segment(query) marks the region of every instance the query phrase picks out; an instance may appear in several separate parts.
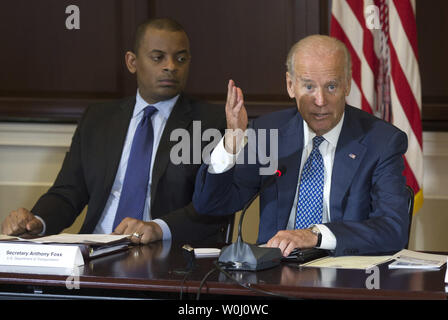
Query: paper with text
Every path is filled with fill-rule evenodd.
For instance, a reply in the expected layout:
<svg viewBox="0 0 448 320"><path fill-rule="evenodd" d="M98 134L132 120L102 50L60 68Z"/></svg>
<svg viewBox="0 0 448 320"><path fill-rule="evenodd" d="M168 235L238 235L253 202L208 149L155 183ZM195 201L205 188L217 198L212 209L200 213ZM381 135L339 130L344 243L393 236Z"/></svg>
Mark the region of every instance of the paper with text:
<svg viewBox="0 0 448 320"><path fill-rule="evenodd" d="M384 263L390 260L393 256L343 256L341 257L326 257L309 262L301 265L307 267L322 267L326 268L349 269L360 269L365 270L369 269L374 266Z"/></svg>

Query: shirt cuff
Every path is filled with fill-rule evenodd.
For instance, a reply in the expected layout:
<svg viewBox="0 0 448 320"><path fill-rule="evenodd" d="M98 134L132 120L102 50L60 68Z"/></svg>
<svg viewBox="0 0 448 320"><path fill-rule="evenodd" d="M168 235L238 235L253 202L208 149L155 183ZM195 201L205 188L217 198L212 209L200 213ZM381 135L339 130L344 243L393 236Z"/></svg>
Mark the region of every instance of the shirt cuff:
<svg viewBox="0 0 448 320"><path fill-rule="evenodd" d="M38 219L40 222L41 220L42 226L43 224L43 228L41 232L42 233L37 234L37 236L44 236L46 231L46 225L44 220L39 216L35 215L34 217Z"/></svg>
<svg viewBox="0 0 448 320"><path fill-rule="evenodd" d="M161 219L155 219L150 221L157 223L160 227L162 230L162 240L171 240L172 237L171 232L169 227L165 221Z"/></svg>
<svg viewBox="0 0 448 320"><path fill-rule="evenodd" d="M208 172L212 174L218 174L223 173L231 169L236 163L236 159L243 148L247 142L246 136L242 141L236 154L232 154L226 151L224 144L224 138L222 138L213 151L210 158L210 164L208 168Z"/></svg>
<svg viewBox="0 0 448 320"><path fill-rule="evenodd" d="M318 247L321 249L331 250L335 250L336 249L337 241L335 236L330 229L326 226L322 224L315 225L319 230L321 233L322 237L322 241L320 246Z"/></svg>

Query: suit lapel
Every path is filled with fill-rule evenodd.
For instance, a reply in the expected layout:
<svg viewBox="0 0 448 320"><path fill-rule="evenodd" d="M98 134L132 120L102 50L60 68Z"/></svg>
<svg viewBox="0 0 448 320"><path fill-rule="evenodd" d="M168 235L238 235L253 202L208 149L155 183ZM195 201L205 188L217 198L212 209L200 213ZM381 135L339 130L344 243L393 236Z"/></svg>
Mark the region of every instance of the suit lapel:
<svg viewBox="0 0 448 320"><path fill-rule="evenodd" d="M175 105L168 119L163 132L161 138L153 165L151 187L151 206L153 205L158 184L162 175L163 175L170 160L170 151L173 146L179 142L177 141L170 141L170 136L172 131L179 128L186 129L192 120L191 109L191 105L185 97L181 95Z"/></svg>
<svg viewBox="0 0 448 320"><path fill-rule="evenodd" d="M302 151L303 149L303 120L297 111L297 115L290 120L285 126L279 129L279 168L286 168L285 174L281 177L277 179L278 192L277 221L277 230L282 230L286 229L291 210L291 205L294 201L298 179Z"/></svg>
<svg viewBox="0 0 448 320"><path fill-rule="evenodd" d="M107 135L107 153L105 159L107 166L104 181L104 186L108 196L112 187L120 161L129 125L135 105L135 97L126 100L121 103L110 116L111 116L109 123L109 129Z"/></svg>
<svg viewBox="0 0 448 320"><path fill-rule="evenodd" d="M335 155L332 173L331 185L330 206L331 221L340 221L344 213L337 209L342 207L342 201L343 201L362 160L365 154L366 150L365 146L359 142L363 137L363 132L357 121L352 119L352 115L350 109L351 107L347 106L344 118L344 122L341 131L336 150Z"/></svg>

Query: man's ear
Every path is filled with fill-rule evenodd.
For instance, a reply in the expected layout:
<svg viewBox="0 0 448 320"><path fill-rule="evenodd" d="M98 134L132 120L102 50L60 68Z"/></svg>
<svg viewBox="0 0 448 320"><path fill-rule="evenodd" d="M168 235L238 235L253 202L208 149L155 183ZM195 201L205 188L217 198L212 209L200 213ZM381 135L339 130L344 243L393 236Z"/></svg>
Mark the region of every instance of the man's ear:
<svg viewBox="0 0 448 320"><path fill-rule="evenodd" d="M351 89L351 81L352 83L351 77L348 81L346 89L346 96L349 96Z"/></svg>
<svg viewBox="0 0 448 320"><path fill-rule="evenodd" d="M286 72L286 85L288 93L288 94L292 99L295 98L294 90L293 79L289 73L290 72Z"/></svg>
<svg viewBox="0 0 448 320"><path fill-rule="evenodd" d="M128 69L130 73L134 74L137 70L136 63L136 56L133 52L129 51L127 51L125 55L125 62Z"/></svg>

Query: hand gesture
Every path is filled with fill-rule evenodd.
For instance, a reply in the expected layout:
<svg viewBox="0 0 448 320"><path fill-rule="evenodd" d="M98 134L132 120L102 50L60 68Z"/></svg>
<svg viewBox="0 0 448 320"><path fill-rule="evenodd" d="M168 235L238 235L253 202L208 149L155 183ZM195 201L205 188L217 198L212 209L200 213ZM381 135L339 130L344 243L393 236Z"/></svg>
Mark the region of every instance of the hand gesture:
<svg viewBox="0 0 448 320"><path fill-rule="evenodd" d="M235 154L237 151L237 147L240 143L244 136L244 132L247 128L248 120L247 112L244 106L244 100L242 90L235 86L234 80L229 80L228 86L227 99L225 108L227 124L227 128L225 136L225 148L227 152Z"/></svg>

